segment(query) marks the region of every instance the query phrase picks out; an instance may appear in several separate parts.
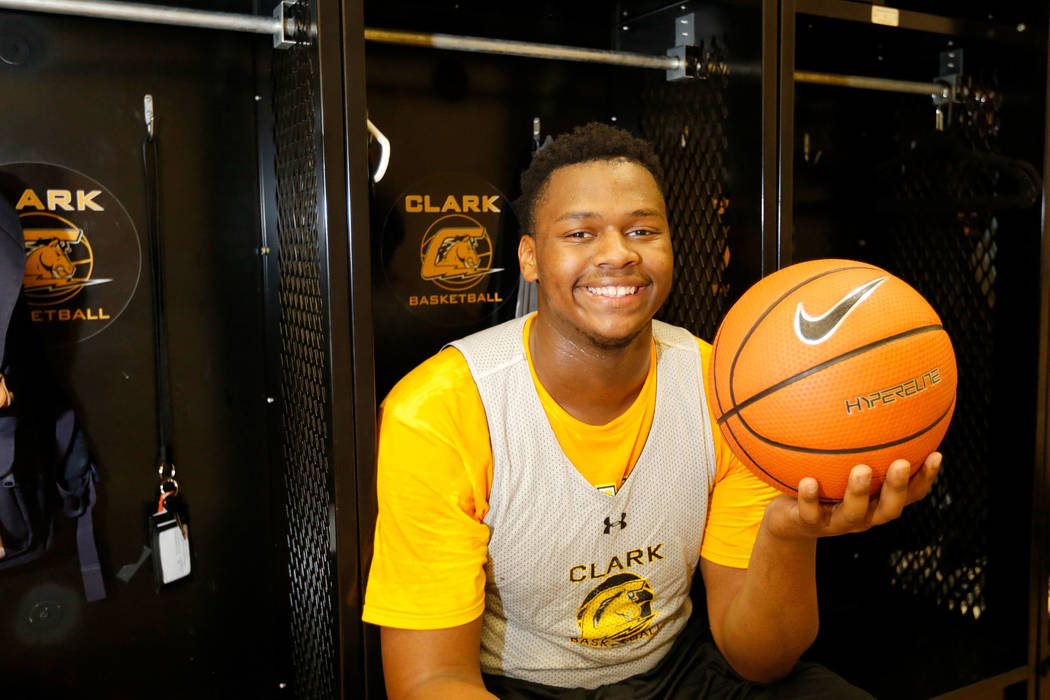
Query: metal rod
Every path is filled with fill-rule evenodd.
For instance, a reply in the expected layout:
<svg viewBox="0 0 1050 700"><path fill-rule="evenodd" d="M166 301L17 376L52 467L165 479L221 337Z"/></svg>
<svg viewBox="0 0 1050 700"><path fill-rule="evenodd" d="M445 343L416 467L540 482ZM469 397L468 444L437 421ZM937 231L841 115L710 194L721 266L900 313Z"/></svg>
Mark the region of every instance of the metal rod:
<svg viewBox="0 0 1050 700"><path fill-rule="evenodd" d="M0 8L82 16L204 28L240 31L278 36L282 30L280 18L211 11L192 10L153 5L118 2L106 2L90 0L0 0Z"/></svg>
<svg viewBox="0 0 1050 700"><path fill-rule="evenodd" d="M584 49L566 46L450 35L408 32L365 28L364 33L366 41L453 50L602 63L665 70L678 69L680 58L653 56L604 50ZM796 71L793 76L796 82L811 83L934 96L947 98L951 95L948 87L937 83L925 83L856 76Z"/></svg>
<svg viewBox="0 0 1050 700"><path fill-rule="evenodd" d="M950 87L937 83L915 82L858 76L819 73L799 71L795 71L794 76L795 82L829 85L856 88L943 97L947 99L950 95Z"/></svg>
<svg viewBox="0 0 1050 700"><path fill-rule="evenodd" d="M174 25L240 31L280 36L283 29L281 17L268 17L211 11L201 11L142 4L88 0L0 0L0 8ZM368 41L474 52L588 62L663 70L674 70L680 67L680 58L555 45L440 34L431 34L366 28L363 33ZM949 88L936 83L922 83L877 78L796 71L793 76L796 82L810 83L935 96L949 97Z"/></svg>
<svg viewBox="0 0 1050 700"><path fill-rule="evenodd" d="M365 28L364 35L368 41L474 52L611 64L616 65L666 70L679 68L679 59L674 57L654 56L604 50L579 48L566 46L438 34L429 34Z"/></svg>

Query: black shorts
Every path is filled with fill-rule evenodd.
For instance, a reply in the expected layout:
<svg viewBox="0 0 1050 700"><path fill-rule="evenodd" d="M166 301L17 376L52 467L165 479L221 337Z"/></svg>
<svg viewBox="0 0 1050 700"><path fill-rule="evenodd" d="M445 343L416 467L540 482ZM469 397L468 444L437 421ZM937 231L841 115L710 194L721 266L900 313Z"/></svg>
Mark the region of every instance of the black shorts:
<svg viewBox="0 0 1050 700"><path fill-rule="evenodd" d="M728 700L872 700L873 696L853 686L825 667L812 663L799 663L789 676L773 684L760 684L743 679L732 670L715 644L703 616L694 614L665 657L652 669L619 682L592 689L568 689L544 685L502 676L483 674L487 690L505 700L536 700L554 698L565 700L681 700L705 698Z"/></svg>

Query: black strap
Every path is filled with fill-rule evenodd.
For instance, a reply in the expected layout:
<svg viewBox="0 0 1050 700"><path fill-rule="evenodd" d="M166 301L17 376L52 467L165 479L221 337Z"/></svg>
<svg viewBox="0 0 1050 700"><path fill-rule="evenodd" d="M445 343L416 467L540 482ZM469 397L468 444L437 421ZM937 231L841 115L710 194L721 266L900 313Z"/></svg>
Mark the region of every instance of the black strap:
<svg viewBox="0 0 1050 700"><path fill-rule="evenodd" d="M173 466L171 439L172 427L171 402L169 383L169 366L167 349L161 244L159 232L158 148L154 134L148 134L142 144L142 153L145 175L149 252L152 278L153 326L153 345L155 365L155 396L157 421L158 467Z"/></svg>

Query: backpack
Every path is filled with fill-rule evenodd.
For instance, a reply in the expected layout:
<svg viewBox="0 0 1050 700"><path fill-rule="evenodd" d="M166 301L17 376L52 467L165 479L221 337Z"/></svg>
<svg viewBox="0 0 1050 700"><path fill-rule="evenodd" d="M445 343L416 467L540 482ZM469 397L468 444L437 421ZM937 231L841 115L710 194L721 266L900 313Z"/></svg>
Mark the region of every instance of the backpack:
<svg viewBox="0 0 1050 700"><path fill-rule="evenodd" d="M19 219L11 205L0 196L0 372L15 398L7 408L0 408L0 569L39 559L50 548L58 512L76 521L76 541L86 599L92 602L106 597L94 536L92 517L98 474L72 407L51 375L42 344L33 326L22 290L25 262L25 246Z"/></svg>

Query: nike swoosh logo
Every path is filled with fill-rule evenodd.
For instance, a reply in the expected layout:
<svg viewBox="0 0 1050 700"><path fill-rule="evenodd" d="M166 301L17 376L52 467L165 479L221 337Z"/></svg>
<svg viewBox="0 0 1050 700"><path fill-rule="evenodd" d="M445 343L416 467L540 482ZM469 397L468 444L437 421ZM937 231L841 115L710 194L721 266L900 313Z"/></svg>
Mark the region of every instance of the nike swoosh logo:
<svg viewBox="0 0 1050 700"><path fill-rule="evenodd" d="M820 344L832 336L845 319L856 307L873 293L876 289L889 278L884 276L871 281L849 292L829 310L820 316L810 316L805 310L802 301L798 304L794 319L794 326L797 337L804 343L812 345Z"/></svg>

